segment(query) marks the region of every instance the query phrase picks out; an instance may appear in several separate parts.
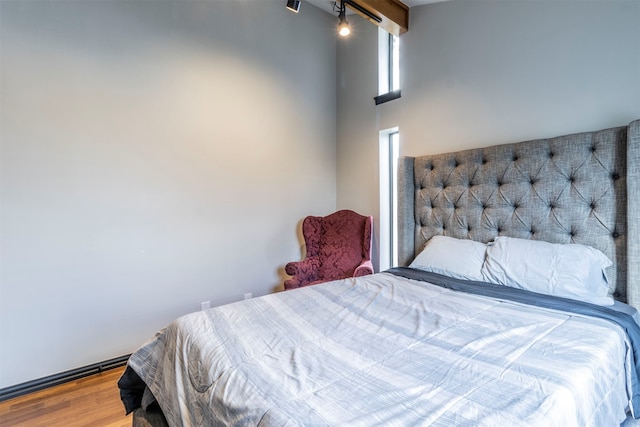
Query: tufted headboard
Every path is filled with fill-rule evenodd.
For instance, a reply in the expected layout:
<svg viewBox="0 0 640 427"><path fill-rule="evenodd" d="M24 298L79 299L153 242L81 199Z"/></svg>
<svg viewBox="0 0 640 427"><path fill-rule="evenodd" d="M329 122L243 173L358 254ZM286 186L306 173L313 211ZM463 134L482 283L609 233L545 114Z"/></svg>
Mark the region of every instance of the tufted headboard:
<svg viewBox="0 0 640 427"><path fill-rule="evenodd" d="M613 296L640 309L640 119L626 126L556 137L420 157L402 157L399 164L398 201L399 265L408 265L432 236L441 235L487 242L500 235L560 243L578 243L595 247L608 256L615 264L607 270Z"/></svg>

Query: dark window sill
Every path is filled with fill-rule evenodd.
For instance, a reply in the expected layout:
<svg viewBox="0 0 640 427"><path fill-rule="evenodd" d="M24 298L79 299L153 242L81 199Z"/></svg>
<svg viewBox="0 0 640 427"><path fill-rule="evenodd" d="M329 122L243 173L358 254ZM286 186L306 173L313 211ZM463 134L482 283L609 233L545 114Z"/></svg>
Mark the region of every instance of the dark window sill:
<svg viewBox="0 0 640 427"><path fill-rule="evenodd" d="M396 90L374 97L375 104L378 105L401 97L401 90Z"/></svg>

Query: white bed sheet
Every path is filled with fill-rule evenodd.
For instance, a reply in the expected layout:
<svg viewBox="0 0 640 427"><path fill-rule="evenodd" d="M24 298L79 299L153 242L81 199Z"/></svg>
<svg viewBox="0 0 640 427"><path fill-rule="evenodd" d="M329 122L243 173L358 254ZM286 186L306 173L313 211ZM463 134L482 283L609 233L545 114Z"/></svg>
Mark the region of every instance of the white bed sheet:
<svg viewBox="0 0 640 427"><path fill-rule="evenodd" d="M171 426L236 425L281 426L285 425L396 426L419 425L444 426L617 426L624 420L628 401L629 343L621 328L605 320L574 315L446 290L433 285L383 273L345 280L270 295L184 316L166 327L132 356L128 363L149 386Z"/></svg>

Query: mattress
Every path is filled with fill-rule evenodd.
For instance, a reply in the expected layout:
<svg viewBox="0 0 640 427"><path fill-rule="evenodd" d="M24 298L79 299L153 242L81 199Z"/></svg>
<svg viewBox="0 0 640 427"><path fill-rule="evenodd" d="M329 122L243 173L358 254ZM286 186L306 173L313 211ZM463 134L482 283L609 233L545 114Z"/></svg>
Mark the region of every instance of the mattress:
<svg viewBox="0 0 640 427"><path fill-rule="evenodd" d="M379 273L270 295L183 316L162 330L131 356L129 366L145 383L148 391L158 402L170 426L237 425L282 426L289 425L396 426L417 425L446 426L617 426L626 419L632 392L633 355L631 342L623 327L611 321L587 315L533 306L496 296L475 295L388 273Z"/></svg>

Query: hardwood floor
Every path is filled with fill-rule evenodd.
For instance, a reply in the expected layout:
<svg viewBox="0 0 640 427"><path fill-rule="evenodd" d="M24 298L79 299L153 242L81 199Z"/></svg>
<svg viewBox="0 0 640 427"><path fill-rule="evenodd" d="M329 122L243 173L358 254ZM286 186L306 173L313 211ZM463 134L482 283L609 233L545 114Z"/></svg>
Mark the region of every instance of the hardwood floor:
<svg viewBox="0 0 640 427"><path fill-rule="evenodd" d="M120 399L117 382L125 367L121 367L34 393L5 401L0 403L0 426L5 427L11 426L46 427L130 427L132 422L132 415L125 416L125 411Z"/></svg>

